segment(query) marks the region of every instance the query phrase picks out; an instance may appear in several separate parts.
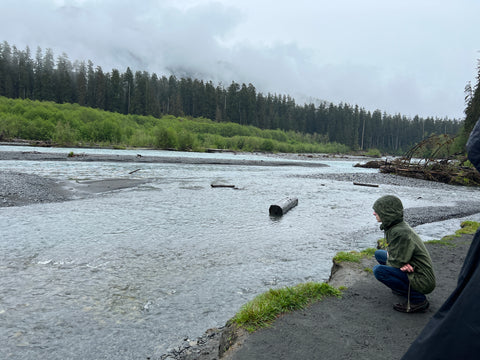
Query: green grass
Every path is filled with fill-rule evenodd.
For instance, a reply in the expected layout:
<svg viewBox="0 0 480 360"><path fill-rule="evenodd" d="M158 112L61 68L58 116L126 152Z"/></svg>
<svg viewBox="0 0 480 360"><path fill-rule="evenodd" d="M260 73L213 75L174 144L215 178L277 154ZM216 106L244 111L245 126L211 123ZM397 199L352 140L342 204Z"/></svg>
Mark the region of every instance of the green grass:
<svg viewBox="0 0 480 360"><path fill-rule="evenodd" d="M446 246L450 246L454 247L455 245L455 244L451 242L455 237L454 235L448 235L439 240L431 240L424 242L427 244L436 244Z"/></svg>
<svg viewBox="0 0 480 360"><path fill-rule="evenodd" d="M338 264L338 263L345 262L354 262L358 263L360 262L362 258L370 257L374 255L376 249L372 248L368 248L359 252L357 251L341 252L337 253L333 259L334 262Z"/></svg>
<svg viewBox="0 0 480 360"><path fill-rule="evenodd" d="M232 320L239 326L244 328L250 332L252 332L260 328L269 326L272 322L282 314L291 311L301 309L315 301L321 300L323 297L332 296L341 297L341 291L325 283L309 282L296 285L293 287L286 287L278 289L271 289L265 293L259 295L251 301L245 304L235 316Z"/></svg>
<svg viewBox="0 0 480 360"><path fill-rule="evenodd" d="M462 234L473 234L476 232L480 225L480 223L474 221L470 221L468 220L461 223L461 229L460 229L456 231L456 235L460 236Z"/></svg>

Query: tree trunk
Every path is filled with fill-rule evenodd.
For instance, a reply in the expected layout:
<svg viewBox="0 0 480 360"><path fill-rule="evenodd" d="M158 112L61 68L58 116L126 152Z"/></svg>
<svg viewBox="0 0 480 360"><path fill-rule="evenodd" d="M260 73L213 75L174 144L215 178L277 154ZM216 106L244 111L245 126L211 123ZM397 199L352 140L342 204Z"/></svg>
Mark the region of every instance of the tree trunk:
<svg viewBox="0 0 480 360"><path fill-rule="evenodd" d="M281 216L285 214L287 212L294 207L298 205L298 199L296 198L290 198L286 198L281 200L276 204L271 205L269 209L269 211L270 215L277 216Z"/></svg>

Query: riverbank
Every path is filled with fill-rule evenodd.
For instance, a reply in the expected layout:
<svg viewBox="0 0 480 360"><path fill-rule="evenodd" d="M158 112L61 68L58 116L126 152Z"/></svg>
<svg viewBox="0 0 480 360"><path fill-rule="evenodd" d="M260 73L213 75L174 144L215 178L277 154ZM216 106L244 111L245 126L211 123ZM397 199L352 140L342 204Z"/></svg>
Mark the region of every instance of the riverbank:
<svg viewBox="0 0 480 360"><path fill-rule="evenodd" d="M271 156L272 160L237 159L233 158L225 159L203 156L190 157L172 156L155 156L147 155L139 149L137 155L117 154L101 154L85 153L80 149L76 152L65 153L60 151L56 152L44 152L36 150L28 151L1 151L0 147L0 161L4 160L19 161L58 161L81 162L118 162L141 163L163 163L186 164L204 164L227 165L262 166L290 166L313 167L323 167L328 166L318 161L325 157L295 157L285 156L281 157L277 156ZM291 161L293 160L309 160L307 161Z"/></svg>
<svg viewBox="0 0 480 360"><path fill-rule="evenodd" d="M142 179L115 179L95 180L77 181L57 180L44 177L33 174L28 174L16 172L3 172L0 177L0 207L23 206L34 204L56 202L60 202L89 197L101 193L134 187L149 181Z"/></svg>

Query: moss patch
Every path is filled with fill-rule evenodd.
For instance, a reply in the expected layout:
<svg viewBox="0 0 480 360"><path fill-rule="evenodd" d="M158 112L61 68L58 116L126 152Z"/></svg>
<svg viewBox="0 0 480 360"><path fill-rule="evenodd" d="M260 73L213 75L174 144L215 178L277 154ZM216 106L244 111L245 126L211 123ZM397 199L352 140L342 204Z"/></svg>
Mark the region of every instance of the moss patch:
<svg viewBox="0 0 480 360"><path fill-rule="evenodd" d="M480 225L480 223L474 221L470 221L468 220L461 223L461 229L460 229L456 231L456 235L460 236L462 234L474 234L478 229Z"/></svg>
<svg viewBox="0 0 480 360"><path fill-rule="evenodd" d="M325 283L308 282L297 285L293 287L286 287L278 289L271 289L267 292L259 295L251 301L245 304L235 316L232 320L238 325L252 332L260 328L268 326L278 317L282 314L291 311L301 309L311 303L322 299L327 296L332 296L341 297L341 291Z"/></svg>
<svg viewBox="0 0 480 360"><path fill-rule="evenodd" d="M353 262L360 263L361 259L373 256L376 250L376 249L372 248L368 248L359 252L357 251L341 252L337 253L333 259L334 263L349 262Z"/></svg>

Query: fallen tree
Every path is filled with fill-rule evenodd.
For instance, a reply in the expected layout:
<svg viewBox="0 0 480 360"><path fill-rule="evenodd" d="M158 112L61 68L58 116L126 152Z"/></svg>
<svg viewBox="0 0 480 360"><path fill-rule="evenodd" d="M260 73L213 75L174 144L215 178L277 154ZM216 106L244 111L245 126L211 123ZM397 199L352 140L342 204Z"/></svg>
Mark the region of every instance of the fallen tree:
<svg viewBox="0 0 480 360"><path fill-rule="evenodd" d="M480 186L480 173L472 166L468 166L470 163L465 155L457 154L450 155L448 150L455 138L444 136L433 136L423 141L416 145L400 158L389 160L387 159L370 161L365 164L356 164L355 167L376 168L382 173L386 173L426 180L440 182L454 185L475 186ZM427 153L426 149L430 149L428 157L416 157L418 154ZM444 157L438 158L438 154L444 154Z"/></svg>
<svg viewBox="0 0 480 360"><path fill-rule="evenodd" d="M380 167L380 172L385 173L393 173L397 175L421 179L445 183L455 185L480 186L480 175L475 168L461 165L460 162L454 163L438 161L431 162L425 165L412 163L408 162L403 159L398 159L388 162Z"/></svg>

